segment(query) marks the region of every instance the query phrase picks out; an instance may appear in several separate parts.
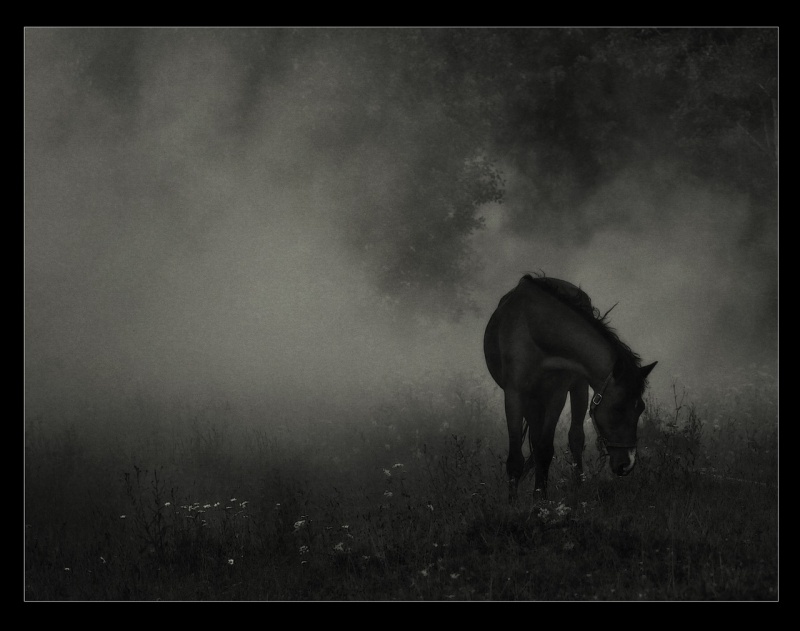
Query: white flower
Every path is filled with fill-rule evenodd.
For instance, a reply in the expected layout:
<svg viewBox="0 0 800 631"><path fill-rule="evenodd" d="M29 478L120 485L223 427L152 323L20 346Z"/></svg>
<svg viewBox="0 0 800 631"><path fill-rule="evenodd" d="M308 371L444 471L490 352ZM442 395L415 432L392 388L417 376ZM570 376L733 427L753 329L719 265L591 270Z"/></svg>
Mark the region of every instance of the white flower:
<svg viewBox="0 0 800 631"><path fill-rule="evenodd" d="M571 511L570 507L566 506L562 503L561 503L555 508L556 512L559 516L563 516L567 514L567 513Z"/></svg>
<svg viewBox="0 0 800 631"><path fill-rule="evenodd" d="M166 507L170 506L172 504L169 502L165 502L164 505Z"/></svg>
<svg viewBox="0 0 800 631"><path fill-rule="evenodd" d="M294 523L294 530L296 531L300 529L305 526L307 520L303 519L299 520Z"/></svg>
<svg viewBox="0 0 800 631"><path fill-rule="evenodd" d="M428 576L428 572L427 569L424 569L420 571L420 574L423 576Z"/></svg>
<svg viewBox="0 0 800 631"><path fill-rule="evenodd" d="M429 504L426 504L426 509L427 507L430 511L434 511L434 508L432 504L431 503L427 503Z"/></svg>
<svg viewBox="0 0 800 631"><path fill-rule="evenodd" d="M120 519L125 519L126 517L126 515L122 514L124 515L120 515Z"/></svg>
<svg viewBox="0 0 800 631"><path fill-rule="evenodd" d="M547 518L549 514L549 510L546 508L541 508L538 513L539 518L543 519Z"/></svg>
<svg viewBox="0 0 800 631"><path fill-rule="evenodd" d="M404 467L405 466L401 463L397 463L393 465L392 468L395 469Z"/></svg>
<svg viewBox="0 0 800 631"><path fill-rule="evenodd" d="M234 560L233 558L229 558L228 560L228 564L230 565L234 565Z"/></svg>
<svg viewBox="0 0 800 631"><path fill-rule="evenodd" d="M304 545L299 548L299 553L302 555L306 554L310 551L309 550L308 546Z"/></svg>
<svg viewBox="0 0 800 631"><path fill-rule="evenodd" d="M451 573L450 576L452 579L456 579L461 575L458 573Z"/></svg>

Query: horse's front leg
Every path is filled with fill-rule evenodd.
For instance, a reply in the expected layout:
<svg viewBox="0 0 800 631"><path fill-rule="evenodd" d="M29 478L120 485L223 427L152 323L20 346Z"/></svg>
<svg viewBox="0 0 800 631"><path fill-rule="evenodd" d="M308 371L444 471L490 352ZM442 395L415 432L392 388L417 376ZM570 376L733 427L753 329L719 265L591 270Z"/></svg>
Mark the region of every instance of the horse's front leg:
<svg viewBox="0 0 800 631"><path fill-rule="evenodd" d="M568 440L570 449L573 459L573 464L576 480L579 484L585 480L582 457L585 446L584 421L588 407L588 385L585 381L581 380L571 386L570 392L571 423L568 435Z"/></svg>
<svg viewBox="0 0 800 631"><path fill-rule="evenodd" d="M529 419L532 442L532 451L535 461L535 491L541 493L541 498L546 499L549 470L554 453L554 435L557 424L566 399L566 391L560 388L548 396L545 405L534 405ZM537 431L533 432L534 426L530 417L537 418Z"/></svg>

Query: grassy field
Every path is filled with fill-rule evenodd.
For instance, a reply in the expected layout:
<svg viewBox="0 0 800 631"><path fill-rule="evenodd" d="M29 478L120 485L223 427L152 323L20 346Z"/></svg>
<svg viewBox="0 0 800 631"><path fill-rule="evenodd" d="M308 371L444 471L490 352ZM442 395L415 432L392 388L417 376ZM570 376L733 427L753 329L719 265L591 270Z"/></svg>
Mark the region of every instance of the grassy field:
<svg viewBox="0 0 800 631"><path fill-rule="evenodd" d="M25 600L471 600L778 600L778 443L776 382L764 373L752 370L710 395L691 397L678 385L671 401L650 401L641 422L639 460L634 474L615 479L596 451L593 429L587 419L587 480L580 487L573 481L564 423L560 423L548 499L533 497L531 479L522 484L519 503L508 505L505 474L506 439L500 392L481 378L458 376L438 385L406 384L367 414L328 409L324 415L277 413L269 419L222 404L166 406L138 400L117 411L92 412L71 421L35 417L26 423Z"/></svg>

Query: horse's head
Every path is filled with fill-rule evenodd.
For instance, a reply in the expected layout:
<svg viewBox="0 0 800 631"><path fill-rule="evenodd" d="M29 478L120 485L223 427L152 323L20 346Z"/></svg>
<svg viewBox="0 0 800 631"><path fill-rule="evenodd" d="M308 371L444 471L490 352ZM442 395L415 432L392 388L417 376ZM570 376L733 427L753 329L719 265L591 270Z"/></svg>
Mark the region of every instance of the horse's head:
<svg viewBox="0 0 800 631"><path fill-rule="evenodd" d="M593 396L589 411L599 438L604 445L609 455L609 466L614 473L621 476L629 474L634 468L636 459L637 431L638 421L645 407L642 397L643 386L647 377L658 362L654 362L648 366L637 368L636 374L621 375L612 373L606 381L605 386Z"/></svg>

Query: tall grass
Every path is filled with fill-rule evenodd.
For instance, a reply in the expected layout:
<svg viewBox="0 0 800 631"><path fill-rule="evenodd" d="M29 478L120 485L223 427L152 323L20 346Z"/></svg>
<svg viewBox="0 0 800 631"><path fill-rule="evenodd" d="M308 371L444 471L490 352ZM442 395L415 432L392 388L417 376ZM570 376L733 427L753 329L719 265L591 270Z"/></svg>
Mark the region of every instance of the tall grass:
<svg viewBox="0 0 800 631"><path fill-rule="evenodd" d="M459 375L444 383L432 379L402 385L367 416L355 417L347 410L328 410L325 417L254 418L223 404L166 408L140 402L112 413L105 436L95 424L104 418L73 420L56 429L53 419L30 419L26 429L25 598L31 600L770 600L778 598L777 394L769 378L695 401L676 383L671 402L650 401L641 421L639 463L631 477L612 477L594 444L591 424L587 422L586 482L577 486L571 473L565 422L560 423L547 500L535 497L527 480L516 504L508 505L505 475L506 438L500 393L481 379Z"/></svg>

